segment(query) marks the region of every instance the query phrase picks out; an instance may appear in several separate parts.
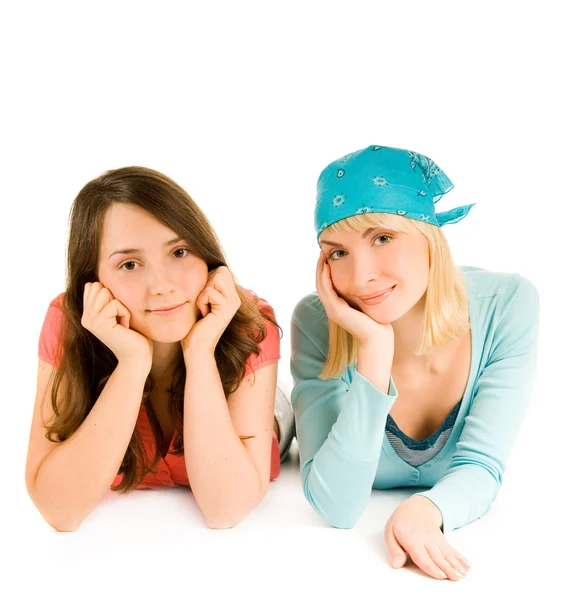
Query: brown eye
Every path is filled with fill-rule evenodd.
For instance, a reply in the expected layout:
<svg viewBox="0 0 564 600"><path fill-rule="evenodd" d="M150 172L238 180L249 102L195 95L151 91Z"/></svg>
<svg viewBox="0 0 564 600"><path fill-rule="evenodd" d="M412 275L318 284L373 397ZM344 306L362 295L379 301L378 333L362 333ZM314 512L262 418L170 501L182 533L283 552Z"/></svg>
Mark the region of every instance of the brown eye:
<svg viewBox="0 0 564 600"><path fill-rule="evenodd" d="M133 261L128 261L124 263L123 264L120 268L126 271L130 271L135 270L135 265L137 264ZM131 266L131 268L128 267Z"/></svg>
<svg viewBox="0 0 564 600"><path fill-rule="evenodd" d="M183 258L189 255L189 250L186 248L180 248L176 250L172 253L178 258ZM183 253L185 254L178 255L179 252Z"/></svg>

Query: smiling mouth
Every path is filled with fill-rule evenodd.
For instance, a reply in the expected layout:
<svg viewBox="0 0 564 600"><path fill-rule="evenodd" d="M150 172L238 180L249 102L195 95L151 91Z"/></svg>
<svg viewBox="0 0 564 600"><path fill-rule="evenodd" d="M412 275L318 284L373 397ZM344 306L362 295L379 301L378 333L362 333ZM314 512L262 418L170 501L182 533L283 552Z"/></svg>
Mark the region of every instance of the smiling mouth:
<svg viewBox="0 0 564 600"><path fill-rule="evenodd" d="M181 309L184 305L186 303L182 303L177 305L166 308L156 309L148 311L152 314L159 315L165 315L174 313Z"/></svg>
<svg viewBox="0 0 564 600"><path fill-rule="evenodd" d="M373 300L378 298L393 290L395 287L395 285L382 291L370 296L360 297L359 298L360 300L365 301Z"/></svg>
<svg viewBox="0 0 564 600"><path fill-rule="evenodd" d="M363 297L365 298L358 297L361 302L366 305L370 306L377 305L383 302L392 294L395 289L397 284L389 288L372 296L368 297Z"/></svg>

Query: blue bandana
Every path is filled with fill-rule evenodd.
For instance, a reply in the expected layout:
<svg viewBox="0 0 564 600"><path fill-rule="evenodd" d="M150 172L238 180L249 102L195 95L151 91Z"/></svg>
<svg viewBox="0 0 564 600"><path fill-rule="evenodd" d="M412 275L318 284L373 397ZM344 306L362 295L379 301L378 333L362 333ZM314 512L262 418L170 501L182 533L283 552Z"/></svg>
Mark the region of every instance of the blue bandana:
<svg viewBox="0 0 564 600"><path fill-rule="evenodd" d="M336 222L355 215L373 212L395 214L439 226L457 222L464 218L474 204L464 205L445 212L435 213L434 205L442 196L453 188L453 184L445 174L431 159L412 151L373 145L345 156L331 163L322 171L317 184L317 198L315 212L315 226L318 239L324 229Z"/></svg>

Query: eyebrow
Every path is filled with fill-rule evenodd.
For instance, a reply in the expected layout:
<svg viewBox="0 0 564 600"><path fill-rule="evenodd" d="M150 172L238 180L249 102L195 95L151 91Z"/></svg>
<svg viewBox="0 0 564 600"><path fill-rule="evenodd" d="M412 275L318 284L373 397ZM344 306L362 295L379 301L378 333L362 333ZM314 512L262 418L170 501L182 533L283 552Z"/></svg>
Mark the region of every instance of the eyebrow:
<svg viewBox="0 0 564 600"><path fill-rule="evenodd" d="M384 231L389 230L389 228L379 227L373 227L366 229L362 235L363 240L364 239L369 236L369 235L375 231ZM320 242L318 243L322 244L327 245L335 247L337 246L341 246L342 244L329 241L325 240L320 240Z"/></svg>
<svg viewBox="0 0 564 600"><path fill-rule="evenodd" d="M138 254L142 253L142 249L127 248L125 249L120 249L113 252L108 256L108 259L117 254ZM163 244L163 247L168 247L175 244L180 241L184 239L183 237L179 236Z"/></svg>

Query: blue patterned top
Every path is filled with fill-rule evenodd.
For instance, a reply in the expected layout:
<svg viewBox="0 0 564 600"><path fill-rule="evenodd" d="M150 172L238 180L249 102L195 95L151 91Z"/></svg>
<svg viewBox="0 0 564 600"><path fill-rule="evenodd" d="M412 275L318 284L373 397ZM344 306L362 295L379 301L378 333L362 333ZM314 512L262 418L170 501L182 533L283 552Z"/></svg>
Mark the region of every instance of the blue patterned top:
<svg viewBox="0 0 564 600"><path fill-rule="evenodd" d="M389 413L387 419L385 432L391 446L401 459L409 465L417 467L427 462L438 455L447 442L454 426L462 401L461 399L453 408L440 428L434 433L428 437L422 440L417 440L408 436L401 431Z"/></svg>

